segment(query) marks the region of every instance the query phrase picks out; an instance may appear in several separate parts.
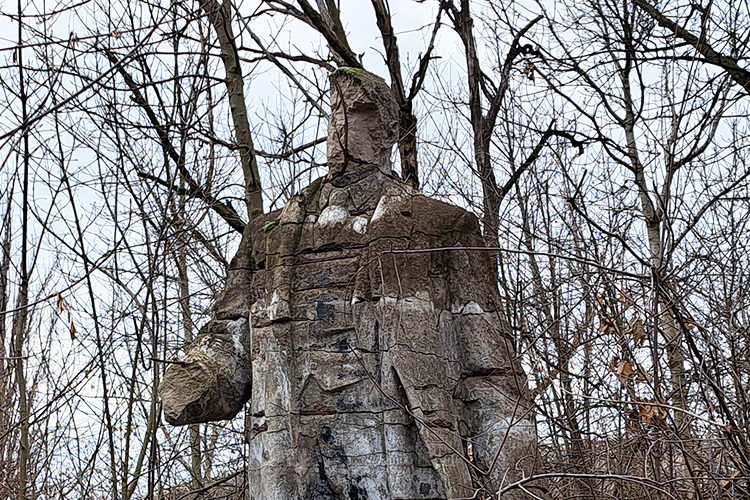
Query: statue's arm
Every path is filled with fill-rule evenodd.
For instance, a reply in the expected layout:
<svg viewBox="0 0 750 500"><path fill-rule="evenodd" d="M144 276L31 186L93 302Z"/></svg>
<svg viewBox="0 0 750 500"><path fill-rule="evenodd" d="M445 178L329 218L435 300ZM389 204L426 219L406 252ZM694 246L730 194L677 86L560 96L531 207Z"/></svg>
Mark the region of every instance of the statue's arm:
<svg viewBox="0 0 750 500"><path fill-rule="evenodd" d="M202 327L196 338L186 349L185 354L169 365L159 389L165 418L171 425L179 425L229 419L233 418L250 398L252 378L250 347L249 303L253 294L254 260L252 254L252 228L249 224L237 253L230 264L224 289L216 302L214 318Z"/></svg>
<svg viewBox="0 0 750 500"><path fill-rule="evenodd" d="M250 358L244 343L249 334L248 318L241 318L233 320L213 320L203 327L197 338L189 347L186 353L167 369L159 389L165 418L171 425L181 425L229 419L233 418L250 398L251 388L251 377Z"/></svg>

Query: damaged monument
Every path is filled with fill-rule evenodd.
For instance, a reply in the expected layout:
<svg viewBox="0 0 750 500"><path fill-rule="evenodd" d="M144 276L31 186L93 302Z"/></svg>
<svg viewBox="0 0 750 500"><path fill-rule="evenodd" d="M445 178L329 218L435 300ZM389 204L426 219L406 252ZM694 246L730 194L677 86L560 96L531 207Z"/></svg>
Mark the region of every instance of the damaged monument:
<svg viewBox="0 0 750 500"><path fill-rule="evenodd" d="M328 138L329 174L290 199L284 208L250 222L228 273L225 289L216 305L215 315L179 360L168 369L160 389L166 421L175 425L233 418L249 399L249 498L254 500L353 499L384 500L481 498L533 472L537 458L535 425L522 370L514 353L495 280L493 253L471 250L483 245L477 218L465 210L421 195L391 173L390 154L397 137L397 110L389 88L383 80L363 71L343 68L331 75L332 110ZM522 498L517 489L502 498Z"/></svg>

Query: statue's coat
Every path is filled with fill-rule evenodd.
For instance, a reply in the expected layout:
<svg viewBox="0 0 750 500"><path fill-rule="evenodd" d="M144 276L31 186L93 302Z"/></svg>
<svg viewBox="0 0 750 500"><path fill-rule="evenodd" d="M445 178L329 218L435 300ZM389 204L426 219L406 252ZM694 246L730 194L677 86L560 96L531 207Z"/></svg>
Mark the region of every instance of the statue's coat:
<svg viewBox="0 0 750 500"><path fill-rule="evenodd" d="M216 318L205 326L181 362L168 370L161 391L167 420L175 425L233 417L250 397L248 429L250 498L257 500L347 499L371 500L467 498L480 489L490 492L533 472L537 455L535 427L523 373L515 356L496 284L494 254L476 249L483 246L477 217L460 208L422 196L390 173L389 154L396 137L396 110L386 84L376 77L355 69L332 75L333 106L329 137L329 174L290 199L282 210L265 215L247 226L240 248L230 267L226 287L216 306Z"/></svg>

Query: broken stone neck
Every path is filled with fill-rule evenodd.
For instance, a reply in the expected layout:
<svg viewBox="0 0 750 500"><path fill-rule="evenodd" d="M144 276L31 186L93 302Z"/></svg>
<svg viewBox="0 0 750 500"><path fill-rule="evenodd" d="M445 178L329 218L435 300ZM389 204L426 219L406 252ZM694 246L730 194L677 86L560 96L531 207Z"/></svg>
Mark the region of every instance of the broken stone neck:
<svg viewBox="0 0 750 500"><path fill-rule="evenodd" d="M340 183L348 178L357 179L376 169L387 175L391 175L391 151L398 138L398 108L390 88L384 80L364 70L352 68L341 68L330 75L331 89L331 115L329 121L327 146L328 150L328 180Z"/></svg>

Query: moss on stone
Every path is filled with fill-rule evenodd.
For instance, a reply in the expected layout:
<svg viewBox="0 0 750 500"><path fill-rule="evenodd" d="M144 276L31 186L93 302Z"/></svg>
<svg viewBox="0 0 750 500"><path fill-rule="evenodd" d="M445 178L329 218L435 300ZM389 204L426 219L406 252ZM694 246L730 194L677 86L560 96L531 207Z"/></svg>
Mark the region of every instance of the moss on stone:
<svg viewBox="0 0 750 500"><path fill-rule="evenodd" d="M362 69L350 67L341 67L334 71L333 75L337 76L344 75L360 75L364 72Z"/></svg>

